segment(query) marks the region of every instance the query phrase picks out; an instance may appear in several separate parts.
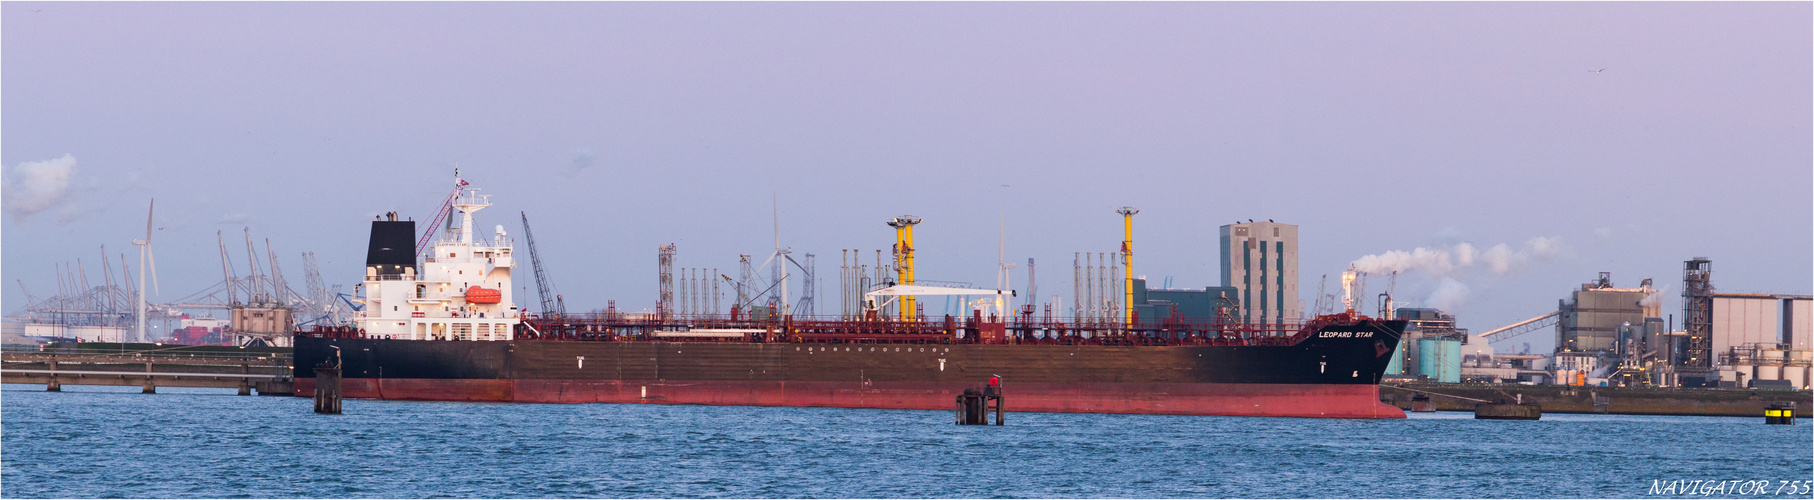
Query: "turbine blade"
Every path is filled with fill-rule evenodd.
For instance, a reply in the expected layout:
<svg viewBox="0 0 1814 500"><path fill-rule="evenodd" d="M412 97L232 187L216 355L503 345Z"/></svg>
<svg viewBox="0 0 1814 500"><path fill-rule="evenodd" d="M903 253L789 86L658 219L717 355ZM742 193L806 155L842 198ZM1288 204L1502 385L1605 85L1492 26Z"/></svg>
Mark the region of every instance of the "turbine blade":
<svg viewBox="0 0 1814 500"><path fill-rule="evenodd" d="M153 199L148 207L147 222L146 240L148 243L151 239L153 223L153 216L155 204L155 200Z"/></svg>
<svg viewBox="0 0 1814 500"><path fill-rule="evenodd" d="M153 283L154 294L161 295L161 291L158 285L158 281L155 263L155 253L152 249L151 245L148 242L145 246L149 262L147 270L150 272Z"/></svg>

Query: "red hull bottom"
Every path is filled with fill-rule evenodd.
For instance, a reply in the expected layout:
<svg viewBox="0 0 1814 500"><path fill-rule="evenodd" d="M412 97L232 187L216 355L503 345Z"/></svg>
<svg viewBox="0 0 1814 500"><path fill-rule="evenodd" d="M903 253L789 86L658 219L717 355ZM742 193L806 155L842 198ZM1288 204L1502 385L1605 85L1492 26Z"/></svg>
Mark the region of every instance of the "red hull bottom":
<svg viewBox="0 0 1814 500"><path fill-rule="evenodd" d="M956 396L968 386L930 383L670 381L567 380L553 379L394 379L344 378L343 395L349 398L452 401L550 403L636 403L942 410L954 410ZM1114 383L1078 383L1062 384L1016 383L1004 387L1004 409L1016 412L1055 412L1347 418L1406 418L1402 409L1379 402L1377 385L1341 385ZM315 379L295 379L296 396L313 396Z"/></svg>

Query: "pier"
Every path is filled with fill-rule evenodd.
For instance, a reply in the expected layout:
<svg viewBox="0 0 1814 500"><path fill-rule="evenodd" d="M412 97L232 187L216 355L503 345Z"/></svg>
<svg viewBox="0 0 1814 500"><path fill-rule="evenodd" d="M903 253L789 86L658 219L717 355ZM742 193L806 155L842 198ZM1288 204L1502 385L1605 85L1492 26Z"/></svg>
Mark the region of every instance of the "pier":
<svg viewBox="0 0 1814 500"><path fill-rule="evenodd" d="M197 349L192 346L156 346L149 349L107 351L96 349L54 346L34 349L7 349L0 352L0 382L44 385L47 391L57 392L67 385L139 386L146 393L155 393L157 387L198 387L237 388L240 395L252 395L255 389L259 395L291 395L292 358L288 353L251 351L243 352L230 348Z"/></svg>
<svg viewBox="0 0 1814 500"><path fill-rule="evenodd" d="M1808 391L1764 389L1657 388L1496 384L1435 383L1396 383L1388 381L1380 387L1380 401L1409 410L1414 409L1414 398L1417 393L1439 394L1450 397L1431 397L1428 404L1438 411L1475 411L1476 404L1514 398L1522 402L1540 404L1544 413L1656 415L1737 416L1754 418L1764 414L1766 407L1778 402L1796 402L1793 415L1807 419L1813 395Z"/></svg>

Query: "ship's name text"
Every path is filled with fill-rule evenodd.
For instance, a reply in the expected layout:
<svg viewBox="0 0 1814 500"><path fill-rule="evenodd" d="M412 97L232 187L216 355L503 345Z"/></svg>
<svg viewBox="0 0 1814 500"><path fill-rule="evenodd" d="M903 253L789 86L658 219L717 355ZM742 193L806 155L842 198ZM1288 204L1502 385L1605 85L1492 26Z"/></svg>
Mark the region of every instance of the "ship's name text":
<svg viewBox="0 0 1814 500"><path fill-rule="evenodd" d="M1319 333L1320 338L1369 338L1373 336L1373 332L1330 331L1329 331Z"/></svg>

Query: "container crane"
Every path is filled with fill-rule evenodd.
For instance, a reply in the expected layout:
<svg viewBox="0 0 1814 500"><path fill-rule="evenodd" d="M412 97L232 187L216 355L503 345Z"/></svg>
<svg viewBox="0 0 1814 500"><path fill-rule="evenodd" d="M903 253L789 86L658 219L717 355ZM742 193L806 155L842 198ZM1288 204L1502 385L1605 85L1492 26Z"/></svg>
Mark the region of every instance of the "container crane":
<svg viewBox="0 0 1814 500"><path fill-rule="evenodd" d="M542 314L558 317L565 315L564 302L560 296L553 293L547 279L546 274L537 250L526 212L521 212L525 240L529 250L532 265L538 290Z"/></svg>

